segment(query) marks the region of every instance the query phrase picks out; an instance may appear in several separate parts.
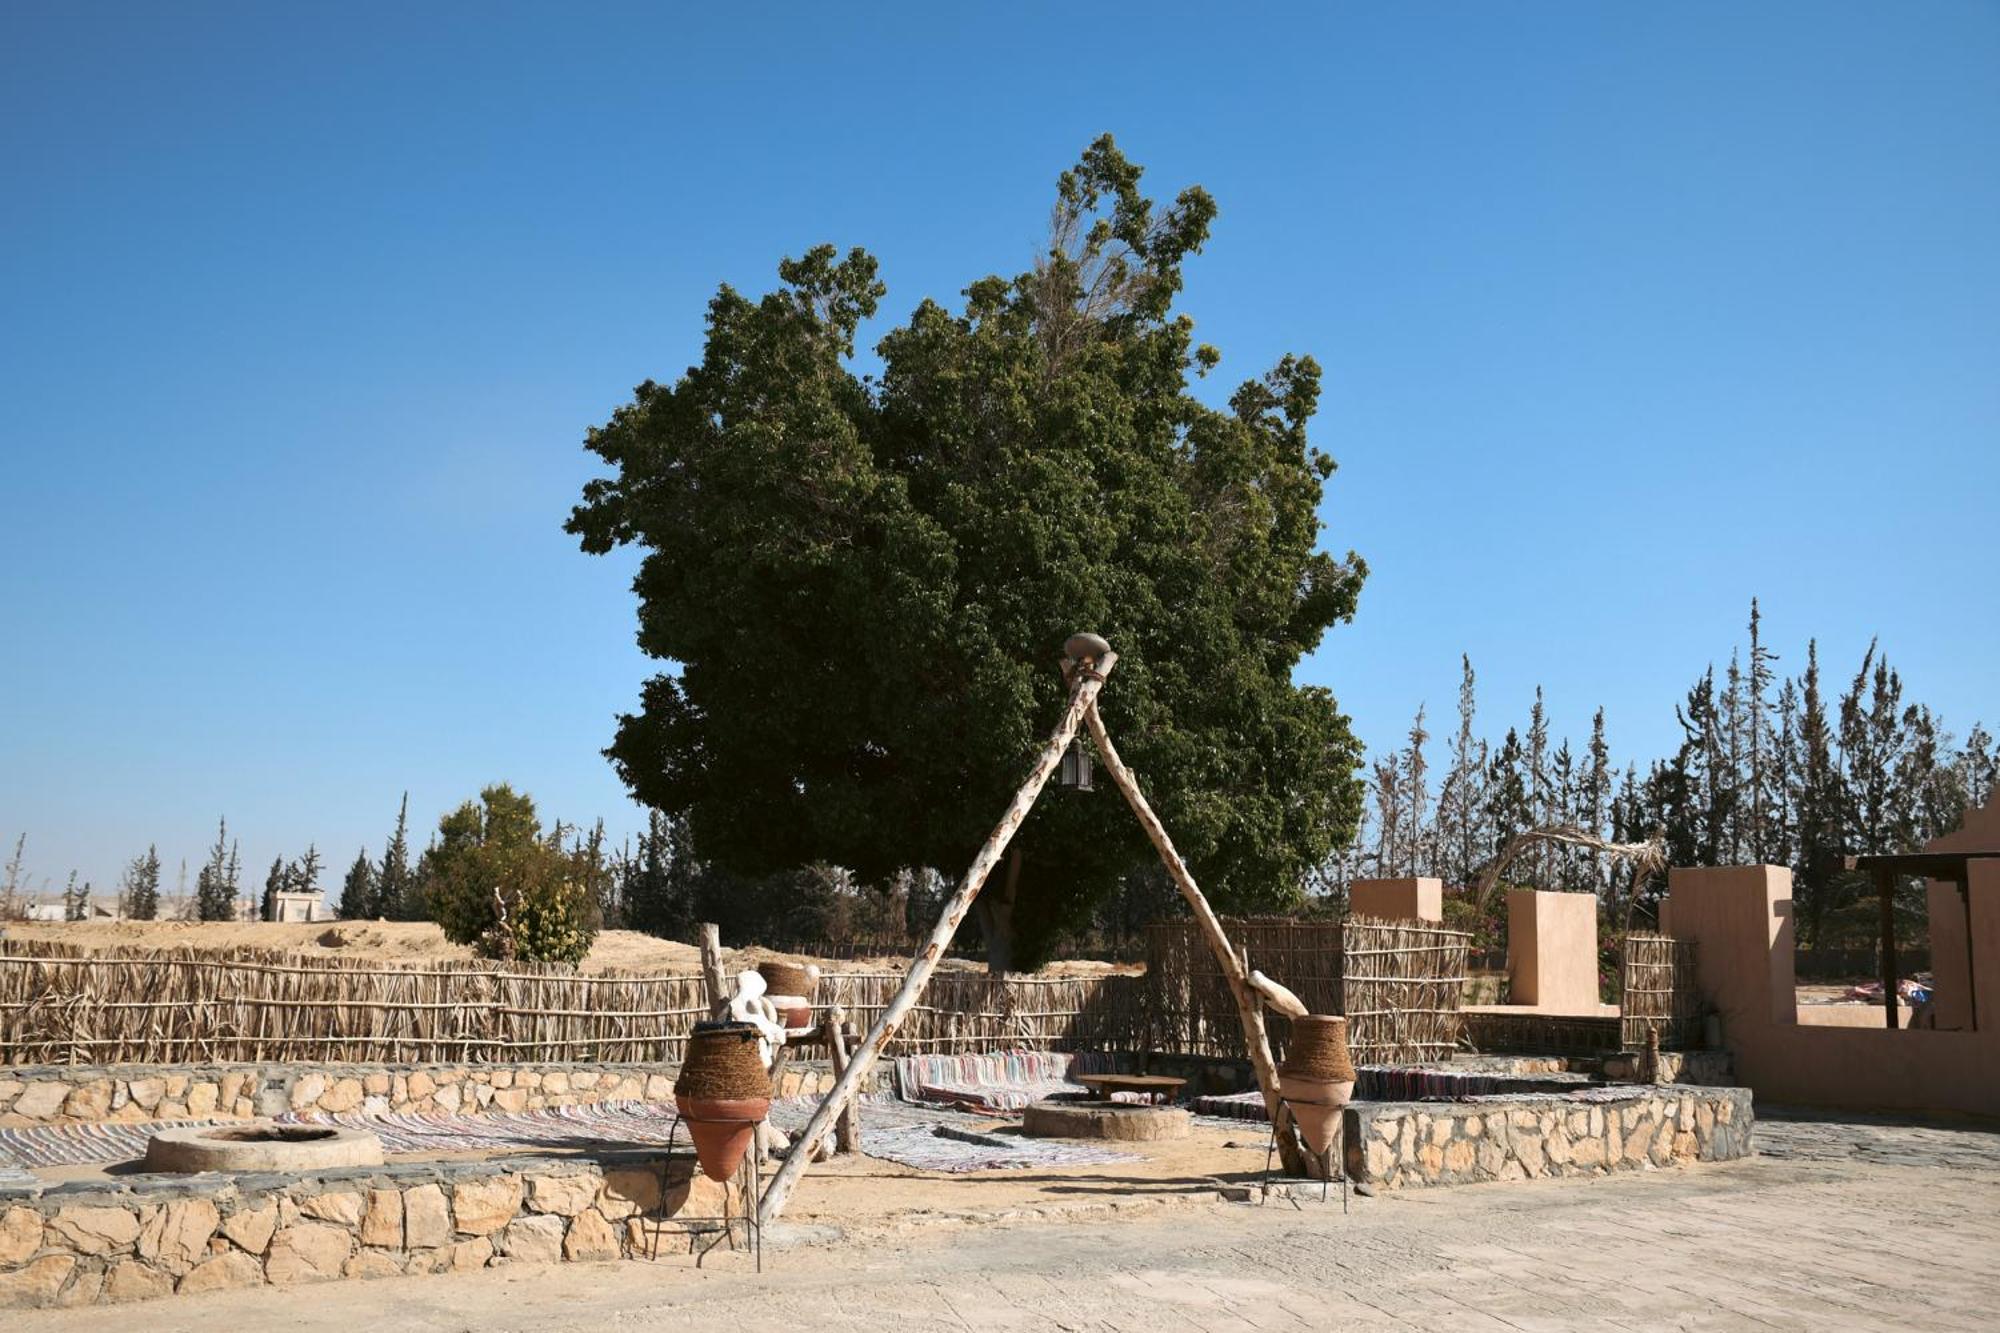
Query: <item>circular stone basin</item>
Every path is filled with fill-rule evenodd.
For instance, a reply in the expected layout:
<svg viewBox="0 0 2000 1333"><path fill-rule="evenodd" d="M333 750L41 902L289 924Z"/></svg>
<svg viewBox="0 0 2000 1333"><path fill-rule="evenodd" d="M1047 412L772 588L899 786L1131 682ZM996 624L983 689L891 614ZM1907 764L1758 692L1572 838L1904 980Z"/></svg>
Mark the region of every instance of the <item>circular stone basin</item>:
<svg viewBox="0 0 2000 1333"><path fill-rule="evenodd" d="M1191 1114L1183 1108L1087 1100L1050 1100L1032 1104L1024 1110L1023 1134L1034 1137L1042 1137L1131 1141L1163 1141L1188 1137L1191 1129Z"/></svg>
<svg viewBox="0 0 2000 1333"><path fill-rule="evenodd" d="M250 1122L238 1125L214 1125L164 1130L150 1139L144 1162L145 1169L154 1172L260 1171L302 1171L383 1164L383 1144L375 1134L362 1130L320 1125Z"/></svg>

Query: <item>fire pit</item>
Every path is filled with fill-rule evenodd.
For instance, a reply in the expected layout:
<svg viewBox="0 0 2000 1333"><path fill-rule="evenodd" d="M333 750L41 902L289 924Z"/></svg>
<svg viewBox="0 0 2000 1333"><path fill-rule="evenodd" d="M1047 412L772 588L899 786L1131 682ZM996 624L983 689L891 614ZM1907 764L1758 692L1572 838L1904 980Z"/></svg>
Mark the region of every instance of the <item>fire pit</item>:
<svg viewBox="0 0 2000 1333"><path fill-rule="evenodd" d="M383 1164L383 1143L375 1134L362 1130L322 1125L257 1122L169 1129L151 1137L143 1163L147 1171L185 1173L216 1171L304 1171Z"/></svg>
<svg viewBox="0 0 2000 1333"><path fill-rule="evenodd" d="M1119 1102L1089 1098L1057 1096L1028 1106L1023 1114L1022 1134L1035 1137L1111 1140L1132 1142L1173 1140L1187 1137L1191 1129L1191 1113L1178 1107Z"/></svg>

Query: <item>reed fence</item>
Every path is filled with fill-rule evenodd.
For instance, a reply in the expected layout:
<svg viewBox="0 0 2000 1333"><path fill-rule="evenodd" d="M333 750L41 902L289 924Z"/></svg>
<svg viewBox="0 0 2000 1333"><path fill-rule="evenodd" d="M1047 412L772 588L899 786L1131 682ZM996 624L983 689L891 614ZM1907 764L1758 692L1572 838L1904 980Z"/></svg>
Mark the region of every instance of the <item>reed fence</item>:
<svg viewBox="0 0 2000 1333"><path fill-rule="evenodd" d="M129 950L90 954L56 943L0 941L0 1065L312 1061L423 1063L678 1060L691 1025L708 1014L703 979L697 974L579 974L564 968L473 961L422 964L311 958L268 951ZM939 972L890 1045L891 1054L962 1054L1009 1046L1243 1056L1241 1030L1227 985L1193 923L1171 923L1148 932L1148 973L994 979L969 971ZM1228 928L1253 965L1289 985L1314 1012L1347 1013L1354 1058L1365 1061L1435 1059L1455 1046L1467 935L1424 925L1352 919L1343 923L1267 919L1230 922ZM859 1029L873 1024L902 980L901 971L832 972L822 979L819 1003L843 1005ZM1271 1037L1281 1055L1290 1025L1274 1014Z"/></svg>
<svg viewBox="0 0 2000 1333"><path fill-rule="evenodd" d="M1252 967L1284 983L1315 1013L1343 1014L1349 1019L1348 1040L1355 1061L1378 1062L1437 1059L1455 1049L1459 1034L1459 1005L1471 935L1420 923L1351 918L1340 921L1302 921L1285 918L1226 919L1224 929ZM1147 928L1148 1048L1165 1053L1244 1057L1240 1020L1226 979L1195 922L1166 922ZM1275 1056L1282 1058L1291 1025L1274 1013L1267 1022Z"/></svg>
<svg viewBox="0 0 2000 1333"><path fill-rule="evenodd" d="M78 1064L296 1061L429 1063L679 1060L689 1028L709 1012L700 975L577 974L566 969L478 962L418 966L359 960L309 959L268 951L132 951L85 955L67 945L0 941L0 1064ZM1018 1045L1056 1049L1137 1050L1145 1034L1143 978L1124 975L993 980L980 973L938 973L890 1046L891 1054L954 1054ZM864 1029L882 1012L903 977L899 972L833 973L822 979L819 1001L843 1005Z"/></svg>
<svg viewBox="0 0 2000 1333"><path fill-rule="evenodd" d="M1631 934L1624 938L1621 954L1621 1046L1628 1050L1645 1049L1649 1033L1657 1033L1662 1049L1687 1049L1701 1044L1702 1003L1696 980L1695 943L1652 934Z"/></svg>

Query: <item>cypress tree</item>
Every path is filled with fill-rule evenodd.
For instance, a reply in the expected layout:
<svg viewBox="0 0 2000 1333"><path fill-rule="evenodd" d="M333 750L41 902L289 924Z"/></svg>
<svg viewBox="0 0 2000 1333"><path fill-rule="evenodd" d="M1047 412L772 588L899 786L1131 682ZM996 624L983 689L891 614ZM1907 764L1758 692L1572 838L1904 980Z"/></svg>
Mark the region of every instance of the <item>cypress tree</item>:
<svg viewBox="0 0 2000 1333"><path fill-rule="evenodd" d="M284 860L282 856L274 858L268 873L261 902L260 917L265 923L278 920L276 898L279 893L286 891L287 878Z"/></svg>
<svg viewBox="0 0 2000 1333"><path fill-rule="evenodd" d="M375 870L363 847L345 877L338 910L343 919L366 919L374 912L378 902L377 880Z"/></svg>
<svg viewBox="0 0 2000 1333"><path fill-rule="evenodd" d="M319 876L322 869L322 859L316 848L316 844L309 843L307 853L292 865L288 878L290 892L320 895Z"/></svg>
<svg viewBox="0 0 2000 1333"><path fill-rule="evenodd" d="M234 880L235 856L228 839L225 817L219 821L217 838L210 851L209 858L197 874L194 908L198 919L202 921L225 921L234 919L236 894Z"/></svg>
<svg viewBox="0 0 2000 1333"><path fill-rule="evenodd" d="M145 856L134 858L127 867L122 895L122 907L125 915L134 920L152 920L157 917L159 902L160 863L155 846L150 846Z"/></svg>
<svg viewBox="0 0 2000 1333"><path fill-rule="evenodd" d="M418 883L410 865L407 835L407 811L408 795L404 792L397 819L376 874L373 903L366 915L394 920L427 920Z"/></svg>

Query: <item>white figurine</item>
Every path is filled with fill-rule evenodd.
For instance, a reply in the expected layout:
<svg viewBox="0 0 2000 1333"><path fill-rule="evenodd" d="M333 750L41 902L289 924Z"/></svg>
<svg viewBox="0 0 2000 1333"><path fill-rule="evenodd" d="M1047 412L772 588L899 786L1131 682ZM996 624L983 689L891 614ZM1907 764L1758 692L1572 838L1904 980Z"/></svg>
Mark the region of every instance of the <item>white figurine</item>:
<svg viewBox="0 0 2000 1333"><path fill-rule="evenodd" d="M766 996L766 983L762 975L752 969L738 973L736 993L728 1000L728 1009L731 1019L754 1026L759 1032L760 1059L768 1068L777 1048L785 1043L786 1031L779 1021L778 1010Z"/></svg>

